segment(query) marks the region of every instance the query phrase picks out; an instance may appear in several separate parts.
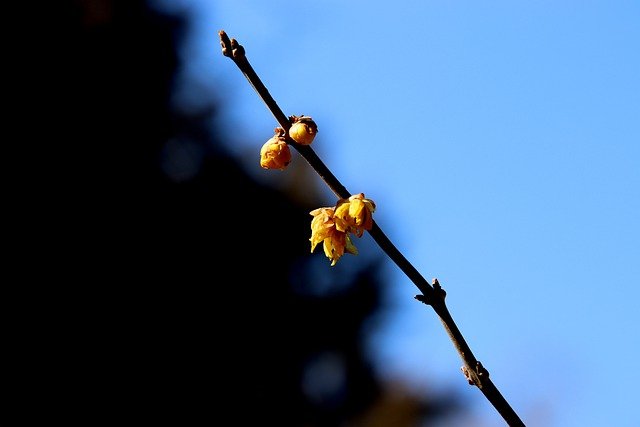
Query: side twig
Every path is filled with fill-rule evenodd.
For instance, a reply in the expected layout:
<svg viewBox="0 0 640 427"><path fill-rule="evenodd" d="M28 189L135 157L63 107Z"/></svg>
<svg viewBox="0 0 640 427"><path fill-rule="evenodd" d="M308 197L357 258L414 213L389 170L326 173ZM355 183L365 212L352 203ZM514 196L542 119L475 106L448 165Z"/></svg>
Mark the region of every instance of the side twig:
<svg viewBox="0 0 640 427"><path fill-rule="evenodd" d="M503 418L509 426L524 426L523 422L502 395L489 377L489 373L475 357L452 317L445 302L446 293L435 278L431 284L425 279L394 245L374 221L372 228L369 232L373 239L420 291L422 295L417 295L416 299L433 308L440 319L455 348L464 364L462 370L469 384L477 387L489 401ZM223 55L232 59L271 112L279 124L286 132L287 143L295 148L325 182L338 198L347 198L351 195L321 160L309 145L299 145L288 136L288 131L291 125L289 118L282 111L256 73L246 57L244 48L234 39L230 39L222 29L219 34Z"/></svg>

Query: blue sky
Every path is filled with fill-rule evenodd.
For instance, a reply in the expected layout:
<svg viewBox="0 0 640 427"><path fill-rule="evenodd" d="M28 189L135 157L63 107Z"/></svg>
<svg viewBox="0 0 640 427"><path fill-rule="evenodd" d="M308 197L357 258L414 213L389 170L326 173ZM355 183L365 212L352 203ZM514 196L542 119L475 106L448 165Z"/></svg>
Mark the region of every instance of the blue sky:
<svg viewBox="0 0 640 427"><path fill-rule="evenodd" d="M184 79L215 87L225 102L223 119L238 129L229 142L236 154L249 156L257 163L257 152L277 123L233 64L220 54L216 31L223 29L247 48L249 60L286 114L312 115L320 129L313 148L352 193L363 192L377 203L376 221L396 245L426 278L438 277L448 293L448 306L476 356L486 365L498 387L529 427L638 426L640 418L637 411L640 305L640 3L632 1L446 1L394 1L375 6L363 1L257 1L157 0L166 6L189 9L197 21L184 54ZM472 404L472 426L502 426L499 416L478 391L468 386L459 372L460 361L434 313L414 301L415 287L391 262L387 268L390 297L395 305L394 316L372 344L385 375L403 377L417 387L457 388Z"/></svg>

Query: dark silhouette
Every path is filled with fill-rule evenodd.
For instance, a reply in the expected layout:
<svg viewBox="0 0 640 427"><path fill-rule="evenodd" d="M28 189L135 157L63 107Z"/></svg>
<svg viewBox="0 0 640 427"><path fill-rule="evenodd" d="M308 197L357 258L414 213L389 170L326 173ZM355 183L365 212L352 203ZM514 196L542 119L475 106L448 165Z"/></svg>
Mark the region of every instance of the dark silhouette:
<svg viewBox="0 0 640 427"><path fill-rule="evenodd" d="M367 323L384 313L378 259L346 258L333 268L320 250L309 254L310 210L334 202L317 200L307 205L248 176L220 142L226 129L206 127L221 106L210 103L197 112L179 113L169 104L178 60L177 48L186 25L184 18L159 14L141 0L61 1L51 10L63 48L56 66L58 90L65 100L64 108L53 112L65 128L67 142L77 146L83 166L101 176L95 187L86 184L86 199L95 200L96 215L85 220L79 230L91 244L78 249L93 261L78 265L86 275L82 293L75 295L71 345L82 347L85 356L76 367L83 377L80 402L88 421L172 422L181 425L204 424L229 425L326 426L418 425L460 407L453 395L435 399L407 394L394 401L393 391L380 382L365 350ZM273 129L264 130L266 141ZM261 141L256 144L256 164Z"/></svg>

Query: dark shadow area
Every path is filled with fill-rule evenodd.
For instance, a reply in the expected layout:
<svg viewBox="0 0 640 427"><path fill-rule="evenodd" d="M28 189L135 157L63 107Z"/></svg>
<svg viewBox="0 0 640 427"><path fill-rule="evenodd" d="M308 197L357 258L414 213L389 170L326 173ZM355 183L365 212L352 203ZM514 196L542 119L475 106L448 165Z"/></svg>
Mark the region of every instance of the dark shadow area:
<svg viewBox="0 0 640 427"><path fill-rule="evenodd" d="M175 111L170 102L181 36L189 22L178 16L165 16L150 9L143 1L61 1L51 8L63 48L56 71L58 88L66 103L53 114L65 128L65 142L78 148L83 166L99 176L99 184L81 183L85 188L82 200L95 200L95 213L76 227L88 243L78 249L93 260L80 266L84 276L81 291L73 294L73 313L66 332L70 344L61 353L80 351L83 357L74 357L68 381L78 387L76 400L70 405L88 425L100 422L237 425L318 426L422 426L462 409L456 396L417 396L407 392L403 394L381 382L365 351L367 325L384 315L378 259L355 262L346 257L333 269L320 251L309 255L310 210L327 203L317 200L307 206L286 194L254 181L223 148L224 126L212 130L209 125L222 105L210 104L187 115Z"/></svg>

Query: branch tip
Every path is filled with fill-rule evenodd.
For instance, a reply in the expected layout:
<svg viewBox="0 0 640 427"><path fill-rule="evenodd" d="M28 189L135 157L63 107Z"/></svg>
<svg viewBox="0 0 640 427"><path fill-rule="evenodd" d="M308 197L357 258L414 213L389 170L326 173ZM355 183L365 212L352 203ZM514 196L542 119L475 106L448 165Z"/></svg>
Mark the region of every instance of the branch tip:
<svg viewBox="0 0 640 427"><path fill-rule="evenodd" d="M236 59L240 58L245 56L245 51L243 46L238 43L236 39L232 38L230 41L231 45L233 58Z"/></svg>
<svg viewBox="0 0 640 427"><path fill-rule="evenodd" d="M223 55L228 57L232 57L231 41L224 30L220 30L218 33L220 38L220 44L222 48L222 53Z"/></svg>
<svg viewBox="0 0 640 427"><path fill-rule="evenodd" d="M230 39L224 30L220 30L218 33L220 38L220 44L222 48L222 54L233 59L245 56L245 51L243 47L234 38Z"/></svg>

